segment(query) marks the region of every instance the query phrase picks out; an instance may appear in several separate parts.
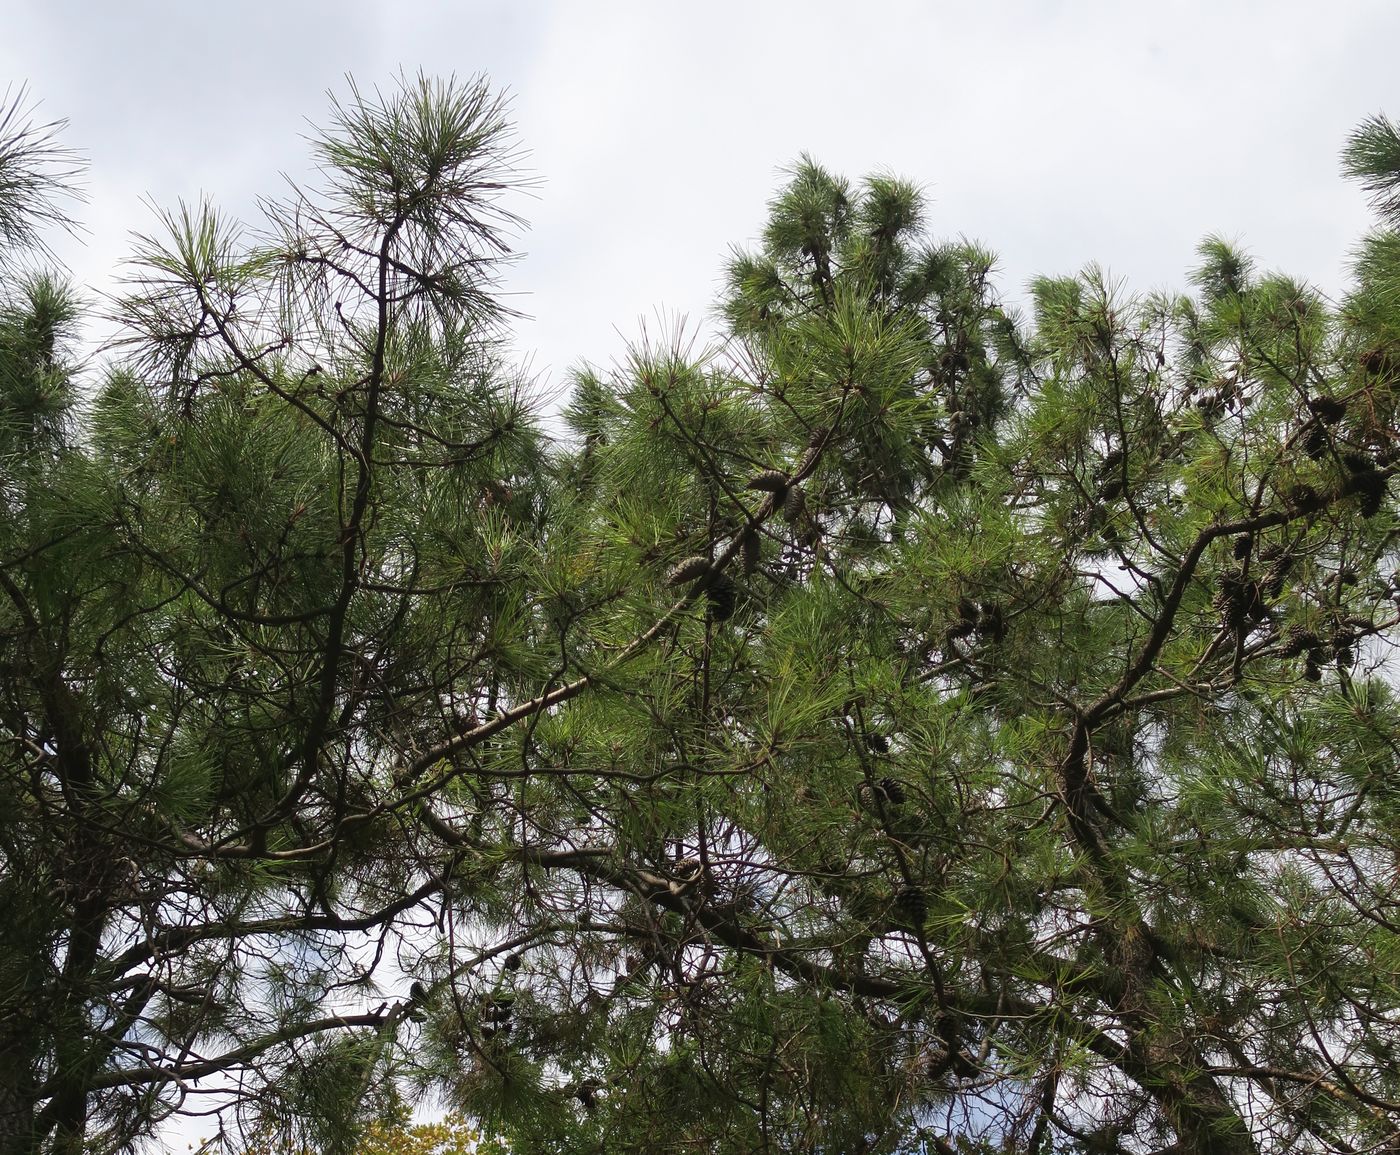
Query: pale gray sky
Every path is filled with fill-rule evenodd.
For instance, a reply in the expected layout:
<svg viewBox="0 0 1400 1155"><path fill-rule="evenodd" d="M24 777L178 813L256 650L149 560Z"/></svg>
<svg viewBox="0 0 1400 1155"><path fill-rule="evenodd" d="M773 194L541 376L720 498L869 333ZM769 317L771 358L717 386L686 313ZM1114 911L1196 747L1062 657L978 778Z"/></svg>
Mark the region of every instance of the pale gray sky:
<svg viewBox="0 0 1400 1155"><path fill-rule="evenodd" d="M1261 262L1338 292L1351 246L1368 221L1362 192L1339 177L1338 148L1361 117L1384 109L1400 116L1392 53L1400 38L1400 6L1381 0L1331 3L1113 0L934 3L726 0L684 5L647 0L588 3L242 0L216 5L177 0L8 0L0 49L0 81L27 84L43 116L69 119L66 141L89 156L86 245L62 247L80 281L107 288L134 231L154 224L143 197L165 207L206 194L234 215L255 221L254 197L281 192L280 174L306 177L306 122L325 122L328 90L344 93L347 72L365 87L391 84L398 70L486 75L514 95L513 114L539 188L518 206L533 222L508 283L524 313L516 338L545 384L558 388L580 358L607 364L659 309L707 321L729 246L754 240L783 169L803 151L852 178L882 168L924 185L936 234L975 236L1001 254L1004 287L1018 294L1032 274L1073 272L1093 259L1136 290L1183 285L1198 240L1215 231L1241 240Z"/></svg>

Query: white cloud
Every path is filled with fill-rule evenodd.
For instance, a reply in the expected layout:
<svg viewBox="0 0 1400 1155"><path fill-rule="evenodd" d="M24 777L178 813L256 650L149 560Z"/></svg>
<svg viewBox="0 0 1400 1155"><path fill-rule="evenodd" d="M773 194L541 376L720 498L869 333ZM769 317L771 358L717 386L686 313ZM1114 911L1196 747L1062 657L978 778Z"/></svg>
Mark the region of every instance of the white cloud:
<svg viewBox="0 0 1400 1155"><path fill-rule="evenodd" d="M397 70L486 74L515 93L515 117L541 187L518 204L534 223L508 285L531 319L519 325L519 342L558 386L567 367L585 358L606 363L658 308L706 317L729 245L754 239L783 168L804 151L853 178L880 167L924 184L935 233L973 235L1001 253L1006 287L1017 292L1035 272L1070 272L1095 259L1134 289L1183 284L1196 242L1211 231L1240 238L1263 263L1339 290L1350 245L1367 222L1362 194L1339 178L1336 155L1350 128L1391 101L1389 48L1400 31L1400 10L1378 0L1321 10L1307 3L953 3L717 2L701 7L642 3L245 3L215 7L145 0L118 5L30 0L8 14L0 74L28 83L47 115L71 119L67 141L91 155L86 250L64 250L82 281L102 285L127 247L126 232L152 226L142 195L164 205L206 193L236 216L251 217L257 196L281 191L280 173L306 178L305 123L325 120L327 88L342 92L347 71L366 86L391 83Z"/></svg>

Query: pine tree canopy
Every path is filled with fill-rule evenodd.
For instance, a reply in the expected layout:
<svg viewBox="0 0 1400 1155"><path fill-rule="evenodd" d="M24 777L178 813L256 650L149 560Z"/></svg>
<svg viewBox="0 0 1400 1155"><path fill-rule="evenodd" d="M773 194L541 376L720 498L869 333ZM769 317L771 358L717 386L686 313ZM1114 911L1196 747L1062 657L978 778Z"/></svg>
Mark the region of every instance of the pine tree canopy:
<svg viewBox="0 0 1400 1155"><path fill-rule="evenodd" d="M1033 283L1029 317L1008 307L985 248L933 237L919 188L885 174L852 183L802 157L772 202L758 247L728 255L723 344L698 352L680 335L641 341L614 372L577 372L560 427L510 362L497 279L519 230L502 197L520 178L506 108L486 83L407 78L382 92L350 89L312 144L320 176L245 229L205 204L176 206L135 247L108 352L78 364L82 295L44 268L43 228L63 220L73 160L15 104L0 121L0 1155L127 1151L179 1124L230 1151L469 1150L513 1152L1098 1153L1400 1152L1400 554L1393 477L1400 460L1400 129L1378 116L1350 137L1343 165L1374 197L1379 227L1359 244L1350 294L1336 302L1210 238L1182 294L1130 295L1096 269ZM434 1130L406 1125L421 1100L471 1121Z"/></svg>

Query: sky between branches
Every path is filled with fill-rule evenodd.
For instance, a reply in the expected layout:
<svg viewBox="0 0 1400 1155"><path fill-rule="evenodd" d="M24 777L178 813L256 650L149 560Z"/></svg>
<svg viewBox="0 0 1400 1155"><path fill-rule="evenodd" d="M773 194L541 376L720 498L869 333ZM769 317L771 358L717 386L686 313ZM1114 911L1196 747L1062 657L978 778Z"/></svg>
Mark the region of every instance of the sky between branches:
<svg viewBox="0 0 1400 1155"><path fill-rule="evenodd" d="M154 228L152 209L207 195L231 214L256 223L256 198L282 192L281 175L308 180L307 124L327 122L328 90L344 96L348 72L365 88L391 85L398 70L486 75L509 92L534 191L511 202L532 223L506 285L522 319L514 342L543 389L557 394L582 358L607 366L646 325L685 314L694 330L709 331L727 249L754 241L783 170L803 152L851 178L881 168L923 185L935 234L978 238L1001 255L1002 286L1015 297L1036 273L1070 273L1095 260L1132 290L1183 286L1199 239L1213 232L1241 241L1264 267L1289 272L1334 295L1345 285L1348 253L1369 219L1362 192L1340 178L1336 157L1347 134L1367 114L1400 112L1392 55L1400 36L1400 7L1382 0L1320 4L1291 0L1124 3L1120 0L929 3L721 0L708 3L371 0L243 0L216 6L177 0L9 0L0 45L0 87L27 84L41 119L68 118L64 141L88 156L83 240L56 245L80 283L110 291L131 231Z"/></svg>

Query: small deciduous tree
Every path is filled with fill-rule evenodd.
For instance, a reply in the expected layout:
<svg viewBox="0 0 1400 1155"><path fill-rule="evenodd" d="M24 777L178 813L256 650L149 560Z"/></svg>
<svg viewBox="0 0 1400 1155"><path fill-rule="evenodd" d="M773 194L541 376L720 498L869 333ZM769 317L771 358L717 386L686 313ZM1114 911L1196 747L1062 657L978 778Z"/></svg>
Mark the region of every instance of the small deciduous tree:
<svg viewBox="0 0 1400 1155"><path fill-rule="evenodd" d="M414 1123L394 1118L375 1120L365 1127L354 1147L354 1155L497 1155L504 1151L497 1142L486 1136L459 1116L451 1115L437 1122ZM295 1149L302 1155L311 1155L307 1148L294 1149L276 1143L264 1144L256 1143L246 1149L246 1155L290 1155Z"/></svg>

